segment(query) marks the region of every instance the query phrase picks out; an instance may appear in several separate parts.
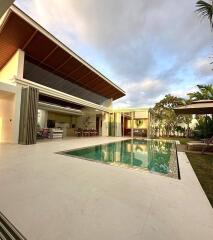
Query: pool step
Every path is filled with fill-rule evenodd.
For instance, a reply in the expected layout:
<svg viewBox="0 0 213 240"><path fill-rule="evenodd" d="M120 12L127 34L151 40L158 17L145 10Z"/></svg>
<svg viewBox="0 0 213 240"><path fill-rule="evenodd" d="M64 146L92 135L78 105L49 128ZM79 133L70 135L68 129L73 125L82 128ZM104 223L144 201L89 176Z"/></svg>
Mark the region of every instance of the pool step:
<svg viewBox="0 0 213 240"><path fill-rule="evenodd" d="M26 239L15 227L0 211L0 240L26 240Z"/></svg>

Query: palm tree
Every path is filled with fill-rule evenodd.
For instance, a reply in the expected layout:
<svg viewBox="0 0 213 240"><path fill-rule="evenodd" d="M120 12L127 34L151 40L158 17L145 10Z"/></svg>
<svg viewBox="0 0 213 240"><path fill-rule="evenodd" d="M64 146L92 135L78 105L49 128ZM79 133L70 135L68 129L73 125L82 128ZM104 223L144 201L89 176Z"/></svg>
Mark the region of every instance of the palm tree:
<svg viewBox="0 0 213 240"><path fill-rule="evenodd" d="M213 31L213 0L209 1L211 2L209 3L205 1L200 0L198 1L197 1L196 5L197 9L196 11L201 17L202 18L208 18L210 25L210 26Z"/></svg>
<svg viewBox="0 0 213 240"><path fill-rule="evenodd" d="M197 85L197 86L199 90L196 92L186 94L191 98L189 99L193 101L200 100L213 100L213 85L211 84L207 84L209 85Z"/></svg>
<svg viewBox="0 0 213 240"><path fill-rule="evenodd" d="M192 101L201 100L213 100L213 85L211 84L207 85L197 85L197 86L199 90L196 92L186 94L190 97L191 102ZM206 113L205 118L202 116L199 118L200 122L198 120L198 126L201 125L202 121L204 122L205 120L205 128L203 128L204 129L200 134L204 135L206 138L208 134L208 116ZM212 115L212 119L209 121L212 121L213 123L213 113ZM202 130L202 128L202 127L199 129ZM211 133L212 134L211 130L209 133Z"/></svg>

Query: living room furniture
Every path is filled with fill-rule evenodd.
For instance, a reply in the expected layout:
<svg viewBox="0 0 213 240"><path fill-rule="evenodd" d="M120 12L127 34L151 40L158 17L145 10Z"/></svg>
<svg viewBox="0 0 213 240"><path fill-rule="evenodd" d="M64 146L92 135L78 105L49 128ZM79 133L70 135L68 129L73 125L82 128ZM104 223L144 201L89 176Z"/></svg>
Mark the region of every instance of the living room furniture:
<svg viewBox="0 0 213 240"><path fill-rule="evenodd" d="M49 137L50 139L54 139L63 138L63 130L59 128L50 128L49 131Z"/></svg>

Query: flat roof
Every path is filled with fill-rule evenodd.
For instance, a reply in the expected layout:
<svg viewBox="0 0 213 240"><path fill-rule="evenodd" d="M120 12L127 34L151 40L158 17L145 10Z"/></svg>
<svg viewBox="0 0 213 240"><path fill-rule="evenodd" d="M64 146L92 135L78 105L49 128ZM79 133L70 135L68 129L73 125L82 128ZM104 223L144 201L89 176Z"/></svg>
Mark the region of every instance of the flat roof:
<svg viewBox="0 0 213 240"><path fill-rule="evenodd" d="M80 86L107 98L111 98L115 100L125 95L125 92L115 84L94 68L56 38L26 14L14 5L12 5L8 10L1 20L0 33L0 69L2 69L16 51L20 49L24 51L27 57L40 66L55 74L60 76Z"/></svg>
<svg viewBox="0 0 213 240"><path fill-rule="evenodd" d="M174 109L175 113L178 114L213 114L213 100L201 100L199 101L195 101L188 105L179 107Z"/></svg>

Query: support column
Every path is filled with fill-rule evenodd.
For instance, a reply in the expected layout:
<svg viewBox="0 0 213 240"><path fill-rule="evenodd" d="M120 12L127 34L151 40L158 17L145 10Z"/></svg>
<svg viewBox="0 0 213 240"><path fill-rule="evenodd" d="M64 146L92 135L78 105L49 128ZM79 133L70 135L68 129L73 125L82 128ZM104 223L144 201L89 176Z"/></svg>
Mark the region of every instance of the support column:
<svg viewBox="0 0 213 240"><path fill-rule="evenodd" d="M131 112L131 138L135 137L134 136L134 112Z"/></svg>
<svg viewBox="0 0 213 240"><path fill-rule="evenodd" d="M122 123L123 128L122 129L122 135L124 138L124 132L125 126L124 125L125 121L124 117L124 113L122 113L123 118L121 119L123 120Z"/></svg>
<svg viewBox="0 0 213 240"><path fill-rule="evenodd" d="M121 127L121 113L116 113L115 116L115 136L117 137L121 137L122 133L121 135L122 132Z"/></svg>
<svg viewBox="0 0 213 240"><path fill-rule="evenodd" d="M102 136L109 136L109 113L106 113L106 112L102 114Z"/></svg>

